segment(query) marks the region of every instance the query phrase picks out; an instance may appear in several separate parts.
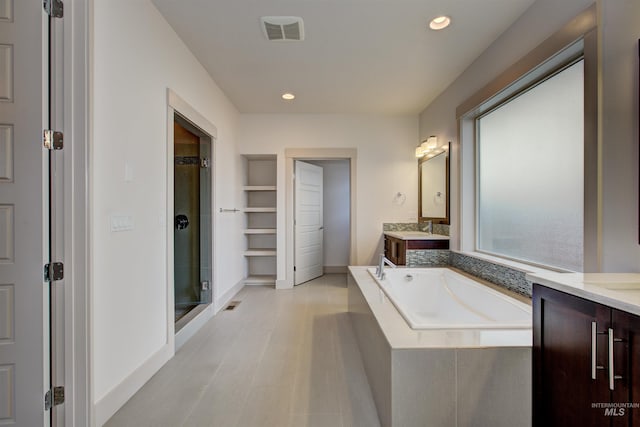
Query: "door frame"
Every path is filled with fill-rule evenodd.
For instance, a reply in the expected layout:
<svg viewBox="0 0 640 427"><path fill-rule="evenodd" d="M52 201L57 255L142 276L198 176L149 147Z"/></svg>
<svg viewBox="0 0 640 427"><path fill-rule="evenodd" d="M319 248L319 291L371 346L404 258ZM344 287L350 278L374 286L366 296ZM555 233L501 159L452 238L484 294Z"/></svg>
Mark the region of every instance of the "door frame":
<svg viewBox="0 0 640 427"><path fill-rule="evenodd" d="M294 285L294 220L295 216L294 191L294 160L327 160L342 159L349 160L350 172L350 235L349 264L353 265L356 261L357 226L356 221L357 196L356 192L357 160L357 149L353 148L285 148L285 211L283 227L285 231L285 245L278 244L278 260L284 259L284 265L278 261L278 279L276 283L276 289L292 289ZM279 228L282 220L279 214L278 222Z"/></svg>
<svg viewBox="0 0 640 427"><path fill-rule="evenodd" d="M60 21L55 20L56 35L61 37L61 45L65 60L62 77L63 87L57 89L63 98L56 103L64 110L56 114L56 124L63 127L65 144L62 154L63 177L62 181L64 217L61 224L64 241L62 248L65 275L63 289L64 310L63 335L56 333L63 353L63 372L59 373L64 380L65 392L65 402L61 407L61 417L57 417L65 427L95 426L94 411L92 357L93 352L92 323L92 276L91 253L92 244L91 223L91 148L91 114L93 102L90 86L93 63L91 38L92 26L93 0L75 0L64 4L64 18Z"/></svg>
<svg viewBox="0 0 640 427"><path fill-rule="evenodd" d="M167 88L167 140L166 144L167 156L166 230L167 236L166 270L167 328L167 343L172 355L214 315L214 303L217 292L217 285L215 279L215 230L214 223L216 203L215 199L215 143L217 139L217 128L194 108L170 88ZM174 318L175 303L174 296L174 226L173 222L174 206L174 120L176 113L211 138L211 180L210 187L212 191L210 211L211 215L211 239L209 251L212 274L210 286L211 292L211 301L205 305L177 333Z"/></svg>
<svg viewBox="0 0 640 427"><path fill-rule="evenodd" d="M199 246L199 261L198 272L199 281L206 279L211 287L212 280L212 268L208 268L209 273L203 274L203 266L211 266L211 255L212 245L211 200L213 192L211 187L213 182L211 174L211 158L213 143L213 137L192 123L177 111L174 115L174 129L176 124L191 133L198 138L199 150L199 157L206 156L210 163L208 167L209 173L203 173L203 169L199 165L198 176L200 184L199 192L198 233L200 237L207 233L207 240L200 239ZM212 303L212 294L208 292L208 301L198 303L195 307L173 324L176 335L181 335L180 331L186 326L201 312ZM174 305L175 303L175 273L174 275ZM175 190L175 163L174 164L174 177L173 182ZM175 160L175 133L174 136L174 154L173 159ZM175 212L172 212L171 219L175 218ZM175 228L172 235L175 239ZM174 242L174 256L175 254L175 241ZM175 204L175 191L173 196ZM193 223L196 220L192 218ZM180 343L177 348L181 347Z"/></svg>

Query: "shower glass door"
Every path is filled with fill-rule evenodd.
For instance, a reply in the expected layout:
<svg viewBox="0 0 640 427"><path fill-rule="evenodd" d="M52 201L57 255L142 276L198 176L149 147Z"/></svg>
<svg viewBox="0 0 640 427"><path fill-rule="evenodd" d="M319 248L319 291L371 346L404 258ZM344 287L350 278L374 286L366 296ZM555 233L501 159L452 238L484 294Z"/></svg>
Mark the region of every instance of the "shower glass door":
<svg viewBox="0 0 640 427"><path fill-rule="evenodd" d="M211 171L210 162L211 140L184 119L176 115L174 126L174 284L175 319L176 323L201 304L210 304L211 298L211 259L210 255L211 227L210 201L211 197Z"/></svg>

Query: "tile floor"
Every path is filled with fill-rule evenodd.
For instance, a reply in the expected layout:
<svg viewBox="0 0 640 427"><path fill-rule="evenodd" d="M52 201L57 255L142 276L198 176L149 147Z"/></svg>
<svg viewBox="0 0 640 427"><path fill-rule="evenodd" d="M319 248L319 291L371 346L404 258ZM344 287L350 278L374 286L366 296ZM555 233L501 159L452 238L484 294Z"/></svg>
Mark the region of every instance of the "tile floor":
<svg viewBox="0 0 640 427"><path fill-rule="evenodd" d="M347 311L346 275L333 273L299 286L292 290L275 291L272 287L247 286L233 299L242 301L233 311L222 311L210 321L122 408L107 422L106 427L134 426L201 427L215 426L228 427L379 427L377 415Z"/></svg>

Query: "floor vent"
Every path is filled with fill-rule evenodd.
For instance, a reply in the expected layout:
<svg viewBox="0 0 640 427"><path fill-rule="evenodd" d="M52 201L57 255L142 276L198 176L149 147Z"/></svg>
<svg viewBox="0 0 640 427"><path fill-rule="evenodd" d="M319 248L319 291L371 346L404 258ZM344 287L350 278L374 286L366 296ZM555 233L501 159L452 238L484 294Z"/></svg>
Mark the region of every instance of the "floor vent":
<svg viewBox="0 0 640 427"><path fill-rule="evenodd" d="M240 301L231 301L227 306L225 309L225 311L235 310L234 309L240 304Z"/></svg>

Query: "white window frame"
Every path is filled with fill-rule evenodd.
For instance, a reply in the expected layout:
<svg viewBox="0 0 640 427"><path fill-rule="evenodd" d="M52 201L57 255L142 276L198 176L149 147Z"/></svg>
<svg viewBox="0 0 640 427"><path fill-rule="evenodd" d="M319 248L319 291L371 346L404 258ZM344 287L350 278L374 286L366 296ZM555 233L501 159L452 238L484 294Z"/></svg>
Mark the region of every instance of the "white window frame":
<svg viewBox="0 0 640 427"><path fill-rule="evenodd" d="M452 237L458 237L459 243L453 245L453 249L474 256L526 271L557 270L556 268L480 252L477 247L478 190L476 152L476 119L488 111L509 100L580 59L584 59L585 84L584 89L585 114L584 169L584 233L583 272L595 272L600 270L601 224L601 194L599 158L600 149L598 130L597 40L596 9L592 6L574 19L486 86L461 104L456 110L459 126L459 150L453 152L452 160L460 174L458 216L459 220L452 231Z"/></svg>

